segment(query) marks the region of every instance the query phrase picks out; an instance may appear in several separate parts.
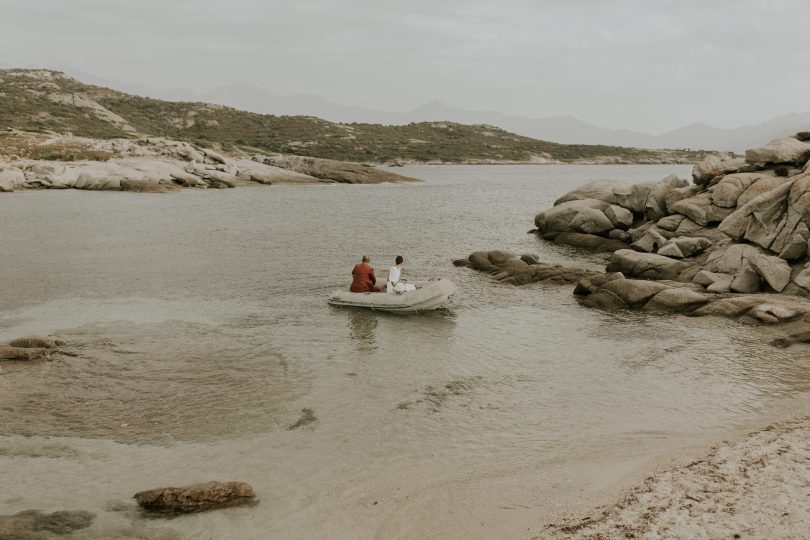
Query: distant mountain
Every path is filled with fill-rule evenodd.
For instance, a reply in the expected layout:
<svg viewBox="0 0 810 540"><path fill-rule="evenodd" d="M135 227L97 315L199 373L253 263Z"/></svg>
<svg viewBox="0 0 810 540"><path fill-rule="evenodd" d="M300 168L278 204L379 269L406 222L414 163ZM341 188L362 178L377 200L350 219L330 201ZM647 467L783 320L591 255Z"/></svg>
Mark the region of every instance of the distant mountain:
<svg viewBox="0 0 810 540"><path fill-rule="evenodd" d="M507 114L492 110L471 111L453 107L439 101L432 101L409 112L389 112L343 105L317 96L306 94L283 96L275 94L255 85L239 84L223 86L202 94L196 94L186 88L157 93L141 85L126 85L71 69L64 69L68 73L83 81L132 94L170 101L199 101L219 104L261 114L314 116L334 122L403 125L413 122L449 121L464 124L483 124L495 126L527 137L567 144L607 145L655 149L667 148L680 149L684 148L741 152L748 148L761 145L774 138L810 129L810 112L784 115L759 124L730 129L719 128L700 123L695 123L658 135L626 129L610 129L597 126L568 115L534 118Z"/></svg>
<svg viewBox="0 0 810 540"><path fill-rule="evenodd" d="M348 161L380 163L422 162L443 163L694 163L704 158L707 153L629 148L601 145L568 145L534 139L488 125L469 125L444 121L411 123L404 125L382 125L378 123L335 123L311 116L284 116L255 113L217 104L183 101L169 101L129 94L99 85L90 85L53 70L0 69L0 127L40 133L55 132L100 139L160 136L249 153L282 153ZM283 103L289 107L317 105L326 107L328 102L307 96L293 96ZM241 85L237 90L245 102L263 97L263 90ZM233 87L225 95L234 96Z"/></svg>

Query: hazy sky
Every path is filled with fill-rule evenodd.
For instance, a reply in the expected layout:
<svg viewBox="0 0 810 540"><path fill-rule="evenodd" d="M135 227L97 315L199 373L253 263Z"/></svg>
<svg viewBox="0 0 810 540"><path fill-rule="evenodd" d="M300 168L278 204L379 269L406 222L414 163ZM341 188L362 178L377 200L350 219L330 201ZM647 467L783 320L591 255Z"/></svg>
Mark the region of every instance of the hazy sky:
<svg viewBox="0 0 810 540"><path fill-rule="evenodd" d="M199 92L236 82L254 83L277 94L310 93L343 103L384 110L409 110L433 98L466 109L489 109L535 117L570 114L602 126L660 132L698 120L725 128L758 122L783 113L810 111L810 61L808 57L809 0L491 0L227 0L0 0L0 64L16 67L65 66L124 83L141 83L155 90L186 88Z"/></svg>

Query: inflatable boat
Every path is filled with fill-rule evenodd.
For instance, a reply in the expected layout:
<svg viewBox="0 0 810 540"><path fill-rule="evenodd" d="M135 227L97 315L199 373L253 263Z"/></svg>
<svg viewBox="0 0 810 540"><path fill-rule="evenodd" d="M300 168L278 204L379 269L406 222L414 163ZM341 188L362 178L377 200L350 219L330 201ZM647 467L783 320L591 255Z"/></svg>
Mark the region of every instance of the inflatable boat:
<svg viewBox="0 0 810 540"><path fill-rule="evenodd" d="M457 288L447 278L427 281L416 281L408 282L416 286L416 290L405 292L401 294L382 292L377 293L371 292L355 293L348 290L336 290L328 297L328 303L334 306L359 307L388 312L415 313L443 308L449 304Z"/></svg>

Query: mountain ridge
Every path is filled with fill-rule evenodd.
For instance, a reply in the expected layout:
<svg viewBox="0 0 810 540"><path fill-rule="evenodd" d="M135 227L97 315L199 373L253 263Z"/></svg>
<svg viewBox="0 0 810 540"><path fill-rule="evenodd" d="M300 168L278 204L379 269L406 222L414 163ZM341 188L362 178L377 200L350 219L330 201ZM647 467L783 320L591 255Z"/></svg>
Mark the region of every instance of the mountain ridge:
<svg viewBox="0 0 810 540"><path fill-rule="evenodd" d="M276 94L252 83L236 83L222 86L197 94L185 88L156 93L142 85L127 85L65 68L79 79L158 99L211 102L261 114L316 116L333 122L346 123L376 123L386 125L403 125L414 122L452 121L467 124L487 124L528 137L565 144L595 144L653 149L668 148L699 148L704 150L741 152L748 148L762 145L773 139L810 128L810 112L784 114L762 122L730 128L720 128L701 122L693 122L660 134L652 134L632 129L600 127L569 114L561 114L538 118L504 113L492 109L470 110L454 107L438 99L431 100L406 112L382 111L339 103L316 95L301 93L289 95ZM245 90L250 89L250 96Z"/></svg>
<svg viewBox="0 0 810 540"><path fill-rule="evenodd" d="M155 136L196 143L202 146L219 146L226 150L234 148L262 153L282 153L354 162L383 163L412 162L433 163L694 163L706 156L703 151L649 150L601 145L566 145L521 136L490 125L470 125L448 122L425 122L403 125L339 124L311 116L278 116L253 113L214 103L166 101L129 94L101 86L88 85L57 70L0 69L0 127L36 132L72 133L79 136L104 139L146 136Z"/></svg>

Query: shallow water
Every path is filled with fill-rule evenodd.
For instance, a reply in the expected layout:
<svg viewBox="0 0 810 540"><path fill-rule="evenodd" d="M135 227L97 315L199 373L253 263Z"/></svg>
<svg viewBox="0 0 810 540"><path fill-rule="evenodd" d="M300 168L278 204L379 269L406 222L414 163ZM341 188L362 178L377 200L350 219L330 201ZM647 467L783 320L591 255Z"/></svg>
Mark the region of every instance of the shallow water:
<svg viewBox="0 0 810 540"><path fill-rule="evenodd" d="M591 474L564 471L620 464L749 426L776 399L800 395L810 389L806 349L774 350L752 329L731 321L589 310L578 306L569 287L507 287L449 262L478 249L504 248L539 254L544 261L601 268L605 257L545 243L529 233L534 215L563 193L591 179L656 180L672 173L689 176L688 166L424 166L395 170L428 181L419 185L341 186L276 186L154 195L65 191L0 195L0 341L28 334L51 333L68 338L74 356L34 364L0 364L0 481L4 485L0 515L30 508L89 510L98 513L94 535L115 526L169 526L193 538L410 537L486 537L492 531L510 531L515 516L502 508L521 509L526 522L550 507L549 497L586 496ZM352 264L365 252L371 255L381 277L396 254L406 257L406 277L447 276L460 287L454 307L446 312L413 317L331 308L324 301L330 290L347 285ZM112 511L109 504L142 489L213 479L251 481L262 499L259 506L146 522L134 510Z"/></svg>

